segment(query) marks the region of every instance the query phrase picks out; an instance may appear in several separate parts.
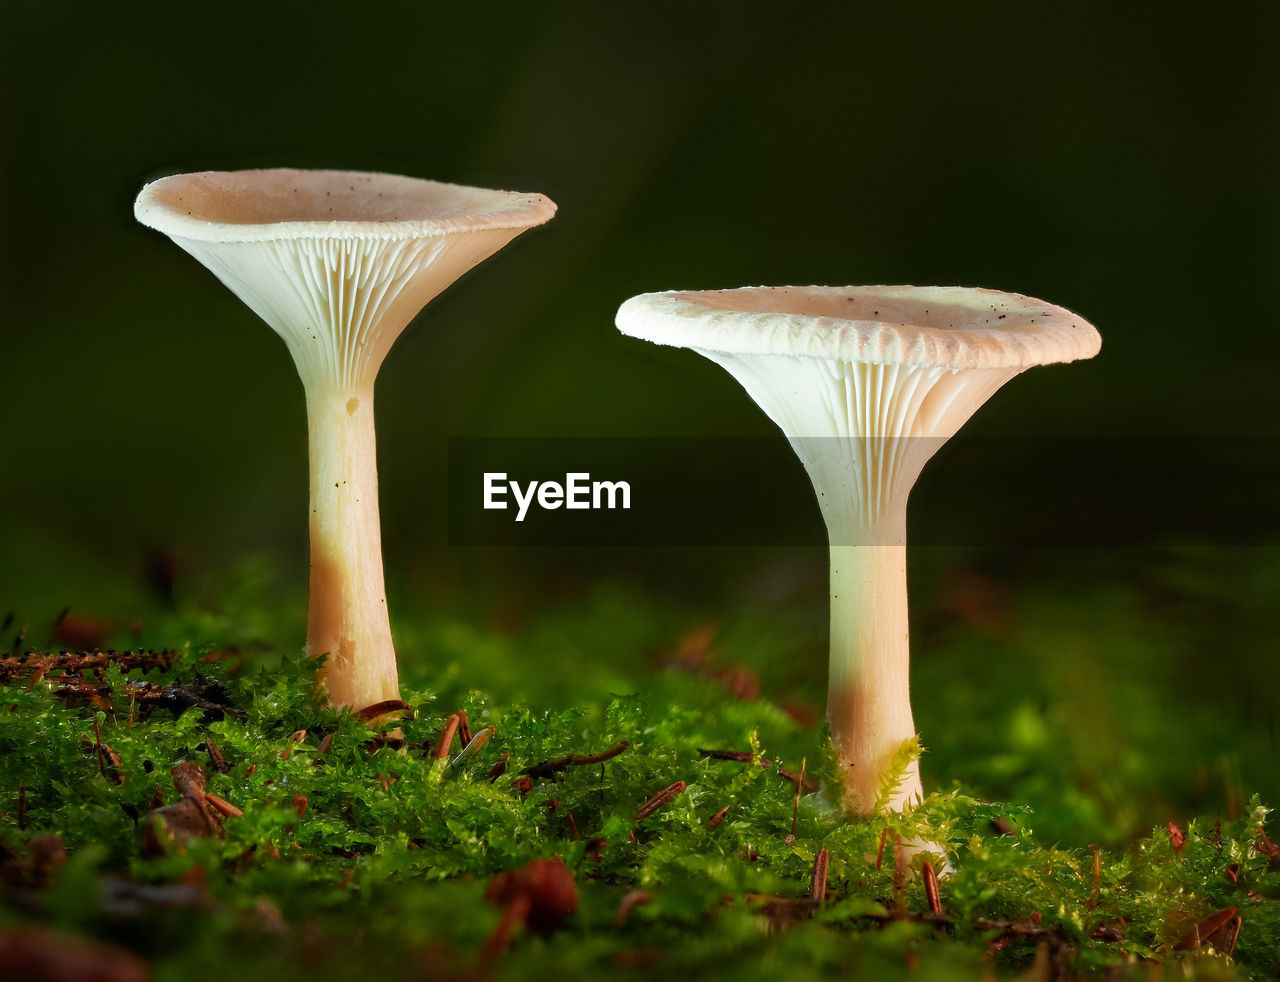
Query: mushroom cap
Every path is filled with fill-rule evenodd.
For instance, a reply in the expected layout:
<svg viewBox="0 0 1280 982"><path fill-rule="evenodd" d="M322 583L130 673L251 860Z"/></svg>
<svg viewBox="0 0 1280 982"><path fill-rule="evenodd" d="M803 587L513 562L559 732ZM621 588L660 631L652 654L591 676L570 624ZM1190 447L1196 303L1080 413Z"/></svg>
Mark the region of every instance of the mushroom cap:
<svg viewBox="0 0 1280 982"><path fill-rule="evenodd" d="M630 298L617 312L617 326L622 333L657 343L739 355L775 354L875 364L892 364L955 369L1021 368L1093 357L1100 349L1101 337L1086 320L1065 309L1028 296L984 289L955 287L875 286L811 287L754 287L715 291L650 293Z"/></svg>
<svg viewBox="0 0 1280 982"><path fill-rule="evenodd" d="M195 172L162 178L145 185L135 201L135 217L142 223L170 236L208 242L240 242L308 238L353 238L402 239L441 236L463 231L523 229L544 223L555 214L556 205L541 194L490 190L383 173L285 169Z"/></svg>

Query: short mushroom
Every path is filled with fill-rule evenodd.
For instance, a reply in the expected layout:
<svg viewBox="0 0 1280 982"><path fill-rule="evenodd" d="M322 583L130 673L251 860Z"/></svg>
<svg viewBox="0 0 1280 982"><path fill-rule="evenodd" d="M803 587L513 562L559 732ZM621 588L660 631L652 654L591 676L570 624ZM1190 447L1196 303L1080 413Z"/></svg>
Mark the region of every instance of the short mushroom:
<svg viewBox="0 0 1280 982"><path fill-rule="evenodd" d="M137 220L160 231L201 262L285 340L306 392L310 455L310 595L307 650L314 656L328 654L322 677L331 704L359 708L399 697L397 669L385 600L377 495L373 394L378 369L396 338L420 309L458 277L525 230L551 219L556 206L542 195L488 190L378 173L277 169L179 174L146 184L134 203Z"/></svg>
<svg viewBox="0 0 1280 982"><path fill-rule="evenodd" d="M842 806L850 813L905 809L923 793L912 749L916 734L909 700L905 514L909 491L929 457L1006 381L1031 366L1093 357L1101 347L1097 330L1070 311L1024 296L981 289L882 287L790 287L644 294L624 302L616 318L622 333L657 343L692 348L728 370L787 436L810 476L827 526L830 551L831 631L827 717L842 782Z"/></svg>
<svg viewBox="0 0 1280 982"><path fill-rule="evenodd" d="M552 859L535 859L522 867L501 873L492 879L485 890L485 900L503 909L503 915L485 945L484 960L491 960L506 951L521 923L537 933L548 935L577 910L579 897L574 875L561 859Z"/></svg>

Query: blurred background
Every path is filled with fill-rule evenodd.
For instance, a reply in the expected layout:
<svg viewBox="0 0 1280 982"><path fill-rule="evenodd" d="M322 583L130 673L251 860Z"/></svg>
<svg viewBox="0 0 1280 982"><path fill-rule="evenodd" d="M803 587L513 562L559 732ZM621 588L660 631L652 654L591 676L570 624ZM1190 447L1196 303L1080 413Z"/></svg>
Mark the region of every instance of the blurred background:
<svg viewBox="0 0 1280 982"><path fill-rule="evenodd" d="M911 557L919 689L945 688L954 713L987 711L973 676L929 659L930 640L968 638L992 673L1017 678L1017 622L1055 637L1053 700L1031 693L996 740L1081 724L1110 679L1132 679L1164 722L1208 699L1225 722L1197 760L1208 801L1244 785L1280 791L1274 752L1276 532L1276 316L1264 302L1279 267L1280 8L1268 2L1229 4L1183 16L1162 5L1112 6L813 4L447 4L222 3L214 7L9 0L0 7L0 367L4 396L0 513L0 613L46 625L66 606L122 625L175 598L197 602L253 559L299 624L306 573L306 441L302 389L282 342L191 257L132 219L132 200L144 181L176 171L281 166L379 170L550 195L560 212L452 286L405 332L383 368L377 394L384 549L392 613L438 608L482 626L522 625L544 610L570 610L603 581L730 625L783 611L795 626L783 675L820 705L825 643L825 562L821 546L481 548L449 545L448 440L461 437L761 437L783 448L752 489L772 512L817 516L811 490L768 421L724 372L692 354L621 338L612 325L618 303L639 291L769 284L915 283L984 286L1036 295L1085 315L1105 337L1094 361L1036 369L1003 389L965 428L999 459L1038 441L1071 440L1070 481L1045 452L1011 485L1008 459L994 477L955 453L925 471L913 499L913 523L965 522L964 541L920 546ZM1045 513L1041 503L1069 488L1121 501L1104 533L1086 533L1094 505ZM1011 513L1052 524L1052 546L1020 547L994 530ZM1159 477L1089 462L1091 439L1112 463L1151 456ZM1089 644L1111 617L1133 643ZM1150 507L1166 517L1136 534L1123 523ZM1176 634L1180 661L1162 661L1160 637Z"/></svg>

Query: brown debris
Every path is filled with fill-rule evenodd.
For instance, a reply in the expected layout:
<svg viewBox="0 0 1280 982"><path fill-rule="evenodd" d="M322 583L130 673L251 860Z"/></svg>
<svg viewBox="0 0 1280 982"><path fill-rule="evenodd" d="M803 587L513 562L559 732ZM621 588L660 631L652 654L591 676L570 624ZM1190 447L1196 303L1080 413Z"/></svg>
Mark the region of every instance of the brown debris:
<svg viewBox="0 0 1280 982"><path fill-rule="evenodd" d="M0 931L0 978L37 982L148 982L150 974L148 963L138 955L112 944L88 940L52 931L39 925L27 924Z"/></svg>
<svg viewBox="0 0 1280 982"><path fill-rule="evenodd" d="M798 775L779 765L776 770L777 774L785 779L794 783L802 790L804 794L810 794L815 793L819 790L819 786L814 782L803 778L803 772Z"/></svg>
<svg viewBox="0 0 1280 982"><path fill-rule="evenodd" d="M396 714L408 713L408 718L412 718L412 707L401 699L392 699L373 704L358 711L355 715L362 723L369 724L381 718Z"/></svg>
<svg viewBox="0 0 1280 982"><path fill-rule="evenodd" d="M894 844L894 856L893 887L895 910L900 913L906 912L906 883L907 879L905 855L902 846L901 836L897 832L893 832Z"/></svg>
<svg viewBox="0 0 1280 982"><path fill-rule="evenodd" d="M206 719L220 719L224 716L243 717L244 712L229 703L227 694L221 683L214 681L193 682L184 684L176 680L170 685L158 686L144 681L128 680L125 687L139 706L144 717L157 707L167 709L176 717L193 708L201 710Z"/></svg>
<svg viewBox="0 0 1280 982"><path fill-rule="evenodd" d="M94 722L95 740L82 739L82 746L95 751L100 773L111 782L118 785L123 784L125 779L122 760L119 754L109 745L100 740L98 723Z"/></svg>
<svg viewBox="0 0 1280 982"><path fill-rule="evenodd" d="M552 778L557 773L570 767L602 763L619 755L628 749L630 745L629 741L624 740L616 746L598 754L586 755L571 755L546 761L526 767L521 773L536 778Z"/></svg>
<svg viewBox="0 0 1280 982"><path fill-rule="evenodd" d="M493 765L487 776L490 783L493 783L507 771L507 762L510 756L509 752L503 754L500 760ZM530 787L533 785L530 781Z"/></svg>
<svg viewBox="0 0 1280 982"><path fill-rule="evenodd" d="M244 817L244 812L239 808L217 795L206 791L203 796L205 801L212 805L223 817Z"/></svg>
<svg viewBox="0 0 1280 982"><path fill-rule="evenodd" d="M928 860L923 860L922 865L922 878L927 901L931 913L940 916L943 912L941 903L938 879L932 865Z"/></svg>
<svg viewBox="0 0 1280 982"><path fill-rule="evenodd" d="M54 692L54 696L64 700L67 708L71 708L76 702L87 702L107 712L112 712L111 696L112 688L104 683L92 683L78 677L68 675L60 678L61 685ZM31 680L33 684L43 678L43 672Z"/></svg>
<svg viewBox="0 0 1280 982"><path fill-rule="evenodd" d="M811 874L809 898L820 903L825 899L829 856L828 850L822 848L817 852Z"/></svg>
<svg viewBox="0 0 1280 982"><path fill-rule="evenodd" d="M205 741L205 746L211 759L211 763L215 770L221 773L228 773L230 768L220 750L213 742L210 738L206 737Z"/></svg>
<svg viewBox="0 0 1280 982"><path fill-rule="evenodd" d="M1280 846L1272 842L1268 837L1264 828L1259 826L1255 847L1258 853L1268 857L1272 862L1273 867L1280 858Z"/></svg>
<svg viewBox="0 0 1280 982"><path fill-rule="evenodd" d="M48 652L31 651L0 657L0 682L9 682L28 674L37 674L42 677L49 672L60 672L66 675L82 676L90 672L99 672L114 663L123 671L160 669L165 670L171 667L178 654L176 650L168 649L161 651L146 650L117 652L110 649L104 652L91 645L92 650Z"/></svg>
<svg viewBox="0 0 1280 982"><path fill-rule="evenodd" d="M718 760L725 760L746 763L756 763L760 766L767 768L771 766L772 761L755 755L753 751L741 751L698 748L697 752L703 757Z"/></svg>
<svg viewBox="0 0 1280 982"><path fill-rule="evenodd" d="M592 862L600 862L602 858L601 855L603 851L609 844L605 838L601 837L595 837L585 841L585 857Z"/></svg>
<svg viewBox="0 0 1280 982"><path fill-rule="evenodd" d="M471 743L473 737L468 717L466 711L460 709L457 713L459 720L459 726L458 730L461 743L464 748Z"/></svg>
<svg viewBox="0 0 1280 982"><path fill-rule="evenodd" d="M1057 945L1066 945L1067 941L1060 928L1049 929L1041 927L1042 914L1038 911L1034 911L1025 917L1016 921L980 918L975 921L975 927L981 931L997 930L1001 933L989 943L987 949L987 956L991 957L999 951L1023 939L1031 939L1038 942L1047 939L1052 939ZM1035 977L1049 977L1043 975Z"/></svg>
<svg viewBox="0 0 1280 982"><path fill-rule="evenodd" d="M663 807L668 804L681 794L686 789L686 783L682 780L676 782L654 795L643 804L635 816L635 821L639 822L651 816Z"/></svg>
<svg viewBox="0 0 1280 982"><path fill-rule="evenodd" d="M67 852L59 835L50 835L32 838L27 844L26 856L9 858L0 863L0 881L12 888L40 891L48 887L57 871L67 860Z"/></svg>
<svg viewBox="0 0 1280 982"><path fill-rule="evenodd" d="M1015 836L1018 834L1016 829L1008 819L1001 817L990 821L990 826L993 831L1002 836Z"/></svg>
<svg viewBox="0 0 1280 982"><path fill-rule="evenodd" d="M654 896L650 891L634 890L629 892L622 898L615 916L615 924L619 927L624 927L631 913L635 908L652 902Z"/></svg>
<svg viewBox="0 0 1280 982"><path fill-rule="evenodd" d="M1100 924L1090 935L1091 939L1107 943L1116 943L1124 941L1126 936L1122 929L1124 922L1123 918L1117 925Z"/></svg>
<svg viewBox="0 0 1280 982"><path fill-rule="evenodd" d="M459 715L455 713L449 716L435 748L433 756L435 760L443 760L450 755L452 744L461 722Z"/></svg>
<svg viewBox="0 0 1280 982"><path fill-rule="evenodd" d="M805 772L807 764L807 758L802 758L802 762L800 772L795 782L796 786L795 794L793 804L793 813L790 834L791 839L794 840L795 833L798 816L798 811L800 799L805 783Z"/></svg>
<svg viewBox="0 0 1280 982"><path fill-rule="evenodd" d="M748 904L755 905L756 912L768 919L770 931L777 931L811 918L819 903L810 897L800 898L781 897L754 892L746 894L745 898Z"/></svg>
<svg viewBox="0 0 1280 982"><path fill-rule="evenodd" d="M205 788L207 776L198 764L187 760L170 770L174 785L181 797L175 804L158 808L148 814L144 823L143 854L150 856L163 855L171 850L184 852L186 841L192 838L222 837L221 815L206 798Z"/></svg>
<svg viewBox="0 0 1280 982"><path fill-rule="evenodd" d="M1214 947L1229 957L1233 956L1242 925L1242 919L1240 915L1236 915L1225 924L1219 933L1218 939Z"/></svg>
<svg viewBox="0 0 1280 982"><path fill-rule="evenodd" d="M228 648L216 650L199 658L198 663L215 663L225 661L233 662L227 670L229 674L236 674L242 669L245 657L242 651L238 647L232 646Z"/></svg>
<svg viewBox="0 0 1280 982"><path fill-rule="evenodd" d="M289 746L279 754L281 760L288 760L291 755L296 745L301 743L307 737L308 731L305 729L301 729L291 734L289 738Z"/></svg>
<svg viewBox="0 0 1280 982"><path fill-rule="evenodd" d="M533 789L533 779L527 776L522 776L510 782L510 786L518 791L522 795L526 795Z"/></svg>
<svg viewBox="0 0 1280 982"><path fill-rule="evenodd" d="M1238 908L1234 907L1229 907L1209 915L1191 926L1180 938L1177 943L1173 946L1174 950L1193 950L1210 941L1236 917ZM1234 932L1238 936L1238 927ZM1235 940L1233 935L1232 942L1233 946Z"/></svg>
<svg viewBox="0 0 1280 982"><path fill-rule="evenodd" d="M183 797L199 797L203 795L207 780L207 776L199 765L188 761L175 766L171 771L171 776L176 789Z"/></svg>
<svg viewBox="0 0 1280 982"><path fill-rule="evenodd" d="M291 805L298 814L299 819L303 818L308 810L309 800L307 796L303 795L295 795L291 801Z"/></svg>
<svg viewBox="0 0 1280 982"><path fill-rule="evenodd" d="M1090 896L1086 904L1086 908L1092 911L1096 906L1101 884L1101 859L1100 846L1091 843L1090 848L1093 854L1093 878Z"/></svg>

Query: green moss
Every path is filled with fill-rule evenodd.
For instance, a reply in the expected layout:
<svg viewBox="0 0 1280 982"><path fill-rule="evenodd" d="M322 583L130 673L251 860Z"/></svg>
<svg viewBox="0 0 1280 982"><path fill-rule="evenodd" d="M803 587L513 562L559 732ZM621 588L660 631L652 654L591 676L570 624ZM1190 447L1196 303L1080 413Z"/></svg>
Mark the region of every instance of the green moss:
<svg viewBox="0 0 1280 982"><path fill-rule="evenodd" d="M780 766L825 781L830 771L820 727L800 725L771 698L739 700L725 667L760 667L770 691L806 694L776 663L777 625L753 647L749 612L716 648L672 659L689 612L609 589L511 634L448 620L410 625L401 637L451 653L453 663L430 670L408 659L402 692L415 714L374 730L313 700L314 662L273 653L271 618L249 602L250 616L188 612L157 622L148 635L184 643L173 667L144 677L155 686L182 684L216 696L227 711L153 709L145 717L129 687L145 676L111 667L102 674L109 707L57 699L58 678L5 686L0 723L0 838L19 870L33 837L60 835L70 856L39 888L7 888L0 924L38 921L133 947L150 958L156 978L334 979L378 971L427 974L474 968L502 913L482 899L489 878L539 857L563 857L582 894L578 911L547 938L525 933L492 969L499 977L696 972L699 978L826 978L850 971L878 978L974 978L1056 960L1087 973L1121 970L1144 975L1146 961L1186 962L1192 978L1266 977L1280 961L1280 873L1259 845L1268 811L1257 797L1183 823L1187 842L1176 852L1164 823L1180 793L1166 761L1142 771L1148 752L1113 757L1110 785L1078 786L1079 774L1102 773L1088 739L1122 749L1134 732L1159 732L1160 714L1118 713L1107 700L1093 707L1086 734L1064 728L1064 710L1083 698L1068 684L1052 685L1064 647L1090 645L1053 627L1053 614L1001 639L952 638L950 656L1022 646L1023 677L991 679L999 711L950 729L922 727L935 751L922 759L927 782L949 781L910 815L843 821L819 793L797 799ZM168 771L183 761L198 761L209 774L208 790L244 812L224 821L224 838L191 840L184 852L145 857L142 825L158 788L167 805L177 799ZM894 836L945 854L941 917L930 917L922 876L895 874ZM435 761L431 752L448 714L460 709L495 733L469 760ZM1242 919L1233 961L1210 949L1174 950L1196 922L1232 906ZM973 684L944 685L928 661L916 684L925 715L977 707L991 694ZM566 767L520 791L521 771L550 759L604 751L624 741L629 749L600 764ZM525 679L537 691L559 657L561 702L512 698ZM1111 599L1104 634L1111 641L1139 633L1122 600ZM815 856L829 852L826 903L807 901ZM635 818L645 800L679 781L685 788L651 816ZM771 765L707 758L704 748L752 751ZM635 889L652 895L618 925L619 903ZM1000 786L1027 793L1004 805L981 798ZM501 683L494 697L463 683L490 674ZM1120 673L1137 679L1148 656L1139 651ZM118 784L109 757L99 767L98 740L118 754ZM964 747L971 751L972 769L947 765ZM234 643L251 655L206 660ZM220 751L228 770L215 770L207 741ZM968 789L950 782L958 772L977 776ZM781 642L807 651L808 637ZM1149 836L1130 835L1145 817ZM924 855L905 860L918 875Z"/></svg>

